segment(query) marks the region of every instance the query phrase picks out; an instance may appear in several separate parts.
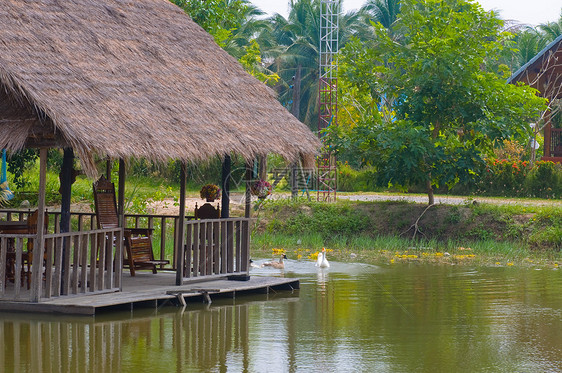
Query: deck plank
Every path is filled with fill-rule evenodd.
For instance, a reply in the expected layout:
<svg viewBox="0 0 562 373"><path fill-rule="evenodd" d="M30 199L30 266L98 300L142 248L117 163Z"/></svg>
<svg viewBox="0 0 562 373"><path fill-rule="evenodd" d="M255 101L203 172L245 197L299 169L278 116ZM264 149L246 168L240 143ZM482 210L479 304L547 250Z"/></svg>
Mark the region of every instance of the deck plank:
<svg viewBox="0 0 562 373"><path fill-rule="evenodd" d="M131 277L128 273L123 275L123 292L102 292L94 294L80 294L54 298L37 303L23 302L8 302L0 300L0 311L16 311L45 313L43 312L70 314L95 315L99 310L115 307L145 307L151 304L156 305L168 300L175 301L179 292L189 304L189 298L200 297L202 291L208 292L211 297L219 295L230 295L234 296L238 293L249 293L254 292L261 293L268 292L270 288L276 289L299 289L299 280L294 278L267 277L253 276L247 281L233 281L225 279L219 279L188 283L180 286L175 286L175 272L161 272L154 274L147 272L137 272L135 277Z"/></svg>

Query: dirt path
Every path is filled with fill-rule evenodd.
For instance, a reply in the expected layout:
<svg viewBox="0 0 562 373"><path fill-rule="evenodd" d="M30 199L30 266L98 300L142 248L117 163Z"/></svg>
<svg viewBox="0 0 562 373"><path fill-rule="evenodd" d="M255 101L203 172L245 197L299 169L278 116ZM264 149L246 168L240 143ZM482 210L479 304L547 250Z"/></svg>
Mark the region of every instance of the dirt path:
<svg viewBox="0 0 562 373"><path fill-rule="evenodd" d="M447 196L441 195L435 195L435 203L440 204L459 205L477 202L502 205L554 206L558 207L562 207L562 200L527 199L507 198ZM428 201L427 196L423 195L394 194L374 193L364 194L338 193L337 198L341 200L360 201L405 201L426 204ZM148 208L148 214L165 215L177 215L179 212L179 203L172 198L161 200L149 203ZM243 215L244 207L244 196L240 193L232 196L230 203L231 213ZM196 203L199 206L206 202L199 198L189 197L186 200L186 210L188 214L194 211ZM73 204L72 211L91 212L90 204ZM290 197L290 193L273 193L273 199L285 199ZM50 210L56 211L61 206L52 206ZM220 205L220 201L215 201L213 205ZM311 194L311 198L315 198L315 194Z"/></svg>
<svg viewBox="0 0 562 373"><path fill-rule="evenodd" d="M452 205L467 204L477 202L504 205L519 205L542 206L555 206L562 207L562 200L528 199L489 197L468 197L435 195L435 204L448 204ZM372 193L374 194L339 194L338 199L345 199L353 201L404 201L420 203L428 203L428 197L420 195L394 194Z"/></svg>

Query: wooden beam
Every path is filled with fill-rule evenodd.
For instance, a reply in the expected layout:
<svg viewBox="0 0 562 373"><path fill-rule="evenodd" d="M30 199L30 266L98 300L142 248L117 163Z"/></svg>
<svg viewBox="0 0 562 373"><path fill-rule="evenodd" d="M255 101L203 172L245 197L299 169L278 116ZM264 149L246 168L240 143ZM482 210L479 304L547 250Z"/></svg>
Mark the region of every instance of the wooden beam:
<svg viewBox="0 0 562 373"><path fill-rule="evenodd" d="M176 285L181 286L183 283L183 273L185 253L184 254L185 246L185 237L184 230L185 214L186 184L186 173L187 167L186 163L182 161L180 173L180 194L179 217L178 226L176 232L176 242L177 246L175 251L176 253L175 264L176 262Z"/></svg>
<svg viewBox="0 0 562 373"><path fill-rule="evenodd" d="M229 218L230 187L231 169L231 159L230 155L226 155L222 163L221 188L222 188L221 213L221 218Z"/></svg>
<svg viewBox="0 0 562 373"><path fill-rule="evenodd" d="M246 163L246 173L245 177L246 181L245 198L245 216L246 218L250 218L251 212L251 187L252 177L253 165L248 160Z"/></svg>
<svg viewBox="0 0 562 373"><path fill-rule="evenodd" d="M111 181L112 162L112 161L109 157L106 162L106 179L109 181Z"/></svg>
<svg viewBox="0 0 562 373"><path fill-rule="evenodd" d="M551 112L550 110L546 113L545 114L545 118L546 124L543 131L544 139L543 149L543 153L544 157L551 157Z"/></svg>
<svg viewBox="0 0 562 373"><path fill-rule="evenodd" d="M64 151L63 161L59 177L60 181L61 205L60 232L70 232L70 215L71 193L72 183L74 182L73 177L73 172L74 154L72 148L65 148Z"/></svg>
<svg viewBox="0 0 562 373"><path fill-rule="evenodd" d="M32 262L31 301L36 303L40 300L42 285L43 259L42 261L45 244L44 236L45 208L46 175L47 169L47 148L40 148L40 167L39 184L38 207L37 232L35 242L35 258Z"/></svg>
<svg viewBox="0 0 562 373"><path fill-rule="evenodd" d="M120 158L119 163L119 171L118 198L117 202L118 206L117 205L118 210L119 224L120 227L126 228L126 223L124 220L124 198L125 188L126 168L124 160Z"/></svg>

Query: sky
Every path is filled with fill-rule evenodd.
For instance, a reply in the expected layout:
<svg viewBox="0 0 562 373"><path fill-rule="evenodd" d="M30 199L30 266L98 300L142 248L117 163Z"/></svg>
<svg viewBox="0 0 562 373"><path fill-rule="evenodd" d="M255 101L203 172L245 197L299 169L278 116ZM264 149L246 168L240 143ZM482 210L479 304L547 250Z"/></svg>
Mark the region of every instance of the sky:
<svg viewBox="0 0 562 373"><path fill-rule="evenodd" d="M558 20L561 14L562 6L562 1L558 0L479 0L479 2L485 10L492 10L499 11L500 17L505 20L513 20L522 23L534 26L539 24ZM277 13L287 16L289 0L251 0L251 2L270 15ZM344 11L354 10L360 8L367 0L343 0Z"/></svg>

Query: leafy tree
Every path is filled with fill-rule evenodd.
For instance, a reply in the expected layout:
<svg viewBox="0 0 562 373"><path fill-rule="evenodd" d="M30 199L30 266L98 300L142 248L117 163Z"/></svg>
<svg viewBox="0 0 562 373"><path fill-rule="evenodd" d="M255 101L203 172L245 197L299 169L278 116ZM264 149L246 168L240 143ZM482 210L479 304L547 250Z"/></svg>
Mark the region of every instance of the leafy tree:
<svg viewBox="0 0 562 373"><path fill-rule="evenodd" d="M171 2L182 8L199 25L213 36L224 35L223 31L230 31L238 29L249 17L264 14L247 0L208 0L204 1L198 0L171 0Z"/></svg>
<svg viewBox="0 0 562 373"><path fill-rule="evenodd" d="M265 14L248 0L170 0L175 4L182 8L192 19L213 36L218 45L234 57L238 59L248 72L267 84L274 84L279 78L276 74L267 70L261 60L260 48L254 37L269 26L269 22L255 18Z"/></svg>
<svg viewBox="0 0 562 373"><path fill-rule="evenodd" d="M18 152L14 153L9 156L9 162L7 162L7 171L13 174L14 178L14 183L18 189L24 189L29 183L25 180L24 175L25 170L31 168L35 163L38 157L38 152L34 149L29 148L25 148Z"/></svg>
<svg viewBox="0 0 562 373"><path fill-rule="evenodd" d="M529 121L537 116L545 106L544 99L537 97L535 90L525 86L507 85L506 80L510 73L506 66L496 67L498 57L503 48L502 43L510 36L501 32L502 22L470 0L403 0L397 25L403 34L399 42L393 40L387 29L379 24L374 25L376 40L367 44L356 40L346 46L340 68L340 79L348 90L346 98L353 105L355 100L359 117L351 126L330 129L329 137L336 148L351 148L360 153L365 162L376 166L380 184L389 184L405 188L417 184L426 185L430 204L434 203L433 188L444 184L451 188L457 182L474 178L479 167L496 144L504 139L520 137L525 138L530 135Z"/></svg>

